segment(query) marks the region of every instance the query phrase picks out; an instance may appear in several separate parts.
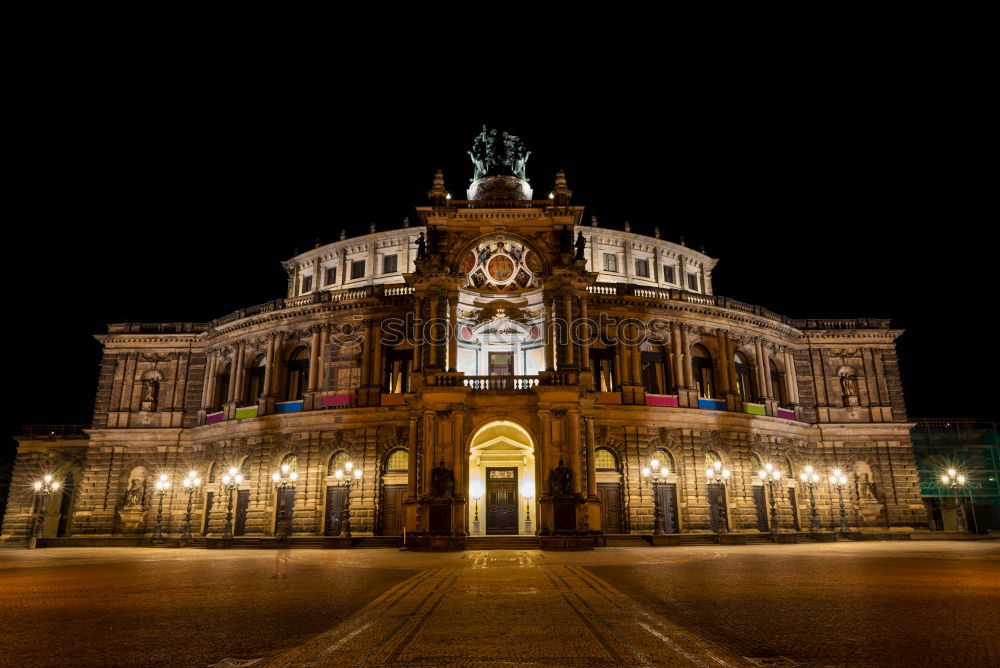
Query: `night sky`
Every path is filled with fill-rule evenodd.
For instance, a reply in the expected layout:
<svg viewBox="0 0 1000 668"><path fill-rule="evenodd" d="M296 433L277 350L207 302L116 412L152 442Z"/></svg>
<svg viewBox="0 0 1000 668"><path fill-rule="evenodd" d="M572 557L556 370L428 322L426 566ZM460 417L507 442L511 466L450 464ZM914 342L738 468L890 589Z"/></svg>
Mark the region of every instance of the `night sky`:
<svg viewBox="0 0 1000 668"><path fill-rule="evenodd" d="M526 170L537 195L547 195L557 169L565 169L575 204L586 205L585 220L596 214L602 226L660 233L720 259L713 280L715 292L795 317L887 317L907 331L898 344L910 417L1000 417L996 339L996 250L986 233L996 225L995 204L981 209L988 175L971 161L980 131L971 95L940 82L931 91L920 81L825 82L824 86L747 86L711 96L674 99L628 89L504 95L515 103L498 107L486 91L371 97L343 89L325 98L288 92L185 86L179 81L128 84L110 79L74 86L71 111L37 105L39 120L47 126L23 172L31 204L8 219L8 233L23 236L6 246L9 330L20 337L6 368L15 376L2 430L13 435L21 424L89 423L99 358L96 335L110 322L202 322L285 295L286 275L279 262L295 253L335 240L342 228L352 235L398 227L426 198L435 169L444 169L447 188L461 200L473 169L465 152L483 123L521 136L532 153Z"/></svg>

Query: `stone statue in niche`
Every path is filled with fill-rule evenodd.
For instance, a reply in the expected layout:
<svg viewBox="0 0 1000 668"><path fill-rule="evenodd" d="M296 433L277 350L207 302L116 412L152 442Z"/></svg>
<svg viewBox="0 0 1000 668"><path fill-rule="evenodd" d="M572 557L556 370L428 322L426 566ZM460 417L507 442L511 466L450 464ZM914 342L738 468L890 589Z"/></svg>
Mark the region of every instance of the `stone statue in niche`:
<svg viewBox="0 0 1000 668"><path fill-rule="evenodd" d="M454 491L454 476L452 471L445 466L445 461L441 460L440 464L432 471L431 486L431 496L437 498L452 498Z"/></svg>
<svg viewBox="0 0 1000 668"><path fill-rule="evenodd" d="M859 473L857 481L857 491L859 500L864 501L877 501L877 493L874 484L867 473Z"/></svg>
<svg viewBox="0 0 1000 668"><path fill-rule="evenodd" d="M560 459L557 467L552 470L550 474L550 495L555 498L564 497L572 495L572 470L564 465L563 459Z"/></svg>
<svg viewBox="0 0 1000 668"><path fill-rule="evenodd" d="M154 377L143 379L142 386L140 404L140 409L144 411L152 411L156 409L159 387L159 380Z"/></svg>
<svg viewBox="0 0 1000 668"><path fill-rule="evenodd" d="M859 403L859 394L857 378L853 373L845 370L840 373L840 382L845 406L857 406Z"/></svg>
<svg viewBox="0 0 1000 668"><path fill-rule="evenodd" d="M130 480L130 485L126 493L124 499L123 507L129 509L141 508L144 495L144 486L137 477Z"/></svg>

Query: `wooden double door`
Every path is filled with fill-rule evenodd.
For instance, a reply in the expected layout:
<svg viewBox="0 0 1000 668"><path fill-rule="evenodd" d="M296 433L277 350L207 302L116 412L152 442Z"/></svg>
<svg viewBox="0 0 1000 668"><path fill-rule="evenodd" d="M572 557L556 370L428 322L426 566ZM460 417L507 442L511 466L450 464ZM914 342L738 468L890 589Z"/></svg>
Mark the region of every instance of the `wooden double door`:
<svg viewBox="0 0 1000 668"><path fill-rule="evenodd" d="M518 535L518 491L517 468L513 467L486 468L486 534L511 535Z"/></svg>
<svg viewBox="0 0 1000 668"><path fill-rule="evenodd" d="M601 505L601 529L606 534L619 534L624 533L622 505L621 483L603 483L597 482L597 489L598 495Z"/></svg>
<svg viewBox="0 0 1000 668"><path fill-rule="evenodd" d="M344 509L347 501L348 489L343 486L331 486L327 487L326 505L325 514L324 534L328 536L336 536L341 534Z"/></svg>
<svg viewBox="0 0 1000 668"><path fill-rule="evenodd" d="M407 492L407 484L387 484L383 486L382 501L382 520L381 535L388 536L402 536L405 522L404 500Z"/></svg>

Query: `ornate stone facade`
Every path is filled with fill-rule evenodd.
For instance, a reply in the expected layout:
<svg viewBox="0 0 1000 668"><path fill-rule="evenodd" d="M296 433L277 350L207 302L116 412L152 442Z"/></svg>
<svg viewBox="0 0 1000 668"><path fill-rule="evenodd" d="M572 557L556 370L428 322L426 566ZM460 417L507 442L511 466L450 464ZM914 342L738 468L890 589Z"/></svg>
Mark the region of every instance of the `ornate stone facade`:
<svg viewBox="0 0 1000 668"><path fill-rule="evenodd" d="M165 473L173 484L164 497L164 533L180 534L188 501L180 480L192 469L205 482L193 498L193 532L209 536L222 534L231 499L236 535L271 536L278 530L278 495L270 477L286 462L297 474L290 514L292 536L340 533L347 494L353 534L446 535L459 545L466 535L505 533L600 537L607 533L651 533L655 525L654 496L659 499L666 533L728 529L733 532L810 529L810 494L797 478L807 465L824 476L813 491L819 523L826 529L840 526L838 495L825 479L835 467L846 473L846 522L856 529L922 528L925 524L895 350L898 331L885 320L796 320L713 294L711 274L716 261L680 244L585 223L561 173L549 199L452 200L439 173L416 226L339 240L287 260L288 296L205 323L110 325L105 335L92 427L81 437L22 436L3 537L23 537L32 527L31 481L48 471L64 479L66 492L51 498L44 534L111 536L152 532L155 479ZM716 459L731 477L717 493L705 473ZM349 492L337 482L347 460L361 472ZM642 473L655 456L668 471L655 486ZM229 498L219 484L230 467L243 475ZM768 463L784 475L769 489L757 473ZM772 500L779 527L768 517Z"/></svg>

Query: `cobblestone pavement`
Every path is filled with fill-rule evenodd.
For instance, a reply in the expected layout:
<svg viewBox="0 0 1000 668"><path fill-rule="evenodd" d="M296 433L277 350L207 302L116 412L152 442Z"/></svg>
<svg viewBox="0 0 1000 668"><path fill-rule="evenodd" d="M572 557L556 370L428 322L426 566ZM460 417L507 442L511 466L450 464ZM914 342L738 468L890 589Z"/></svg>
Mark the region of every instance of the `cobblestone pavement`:
<svg viewBox="0 0 1000 668"><path fill-rule="evenodd" d="M225 551L97 548L0 551L0 665L210 665L227 658L260 659L256 666L357 665L694 665L698 666L801 665L857 666L908 665L986 666L1000 664L1000 542L883 543L660 548L606 548L589 552L489 551L437 554L374 550Z"/></svg>

